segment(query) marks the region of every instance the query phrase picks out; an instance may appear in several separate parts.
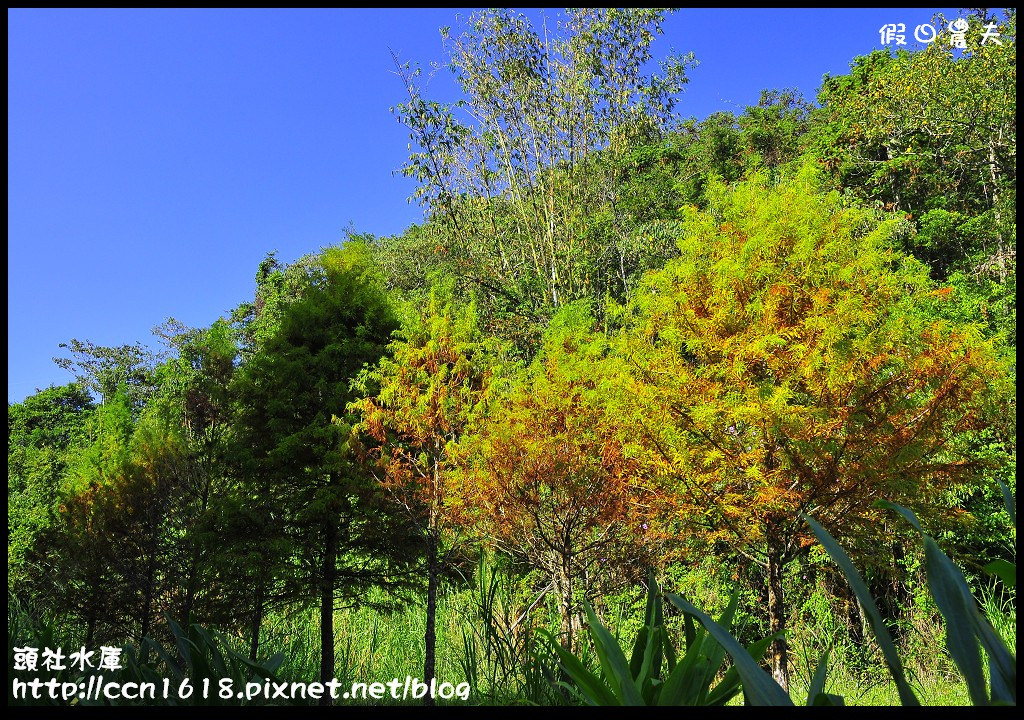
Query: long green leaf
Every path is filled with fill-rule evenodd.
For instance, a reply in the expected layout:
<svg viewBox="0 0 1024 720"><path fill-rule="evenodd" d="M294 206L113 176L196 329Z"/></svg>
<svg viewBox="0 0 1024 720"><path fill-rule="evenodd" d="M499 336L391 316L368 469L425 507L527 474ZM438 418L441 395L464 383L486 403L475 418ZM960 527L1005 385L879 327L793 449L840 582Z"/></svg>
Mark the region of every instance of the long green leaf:
<svg viewBox="0 0 1024 720"><path fill-rule="evenodd" d="M667 633L666 633L663 639L663 646L666 665L669 673L673 670L676 664L676 653L671 639Z"/></svg>
<svg viewBox="0 0 1024 720"><path fill-rule="evenodd" d="M700 681L704 673L704 668L697 665L704 659L700 649L703 644L703 633L695 636L686 653L677 663L666 679L658 699L658 704L662 706L696 705Z"/></svg>
<svg viewBox="0 0 1024 720"><path fill-rule="evenodd" d="M830 651L830 647L826 647L819 661L811 682L808 692L807 699L807 706L814 706L818 696L824 692L826 679L828 662Z"/></svg>
<svg viewBox="0 0 1024 720"><path fill-rule="evenodd" d="M911 510L905 507L887 500L877 500L872 504L876 507L889 509L897 512L905 518L920 534L924 535L924 532L917 518L915 513Z"/></svg>
<svg viewBox="0 0 1024 720"><path fill-rule="evenodd" d="M618 644L609 632L598 619L589 603L584 603L587 615L590 632L604 673L616 694L624 705L643 705L643 699L630 673L627 661Z"/></svg>
<svg viewBox="0 0 1024 720"><path fill-rule="evenodd" d="M648 588L644 624L641 628L635 641L630 661L630 667L631 675L635 678L639 678L644 659L652 642L651 629L659 624L655 607L658 597L658 592L652 571L648 578Z"/></svg>
<svg viewBox="0 0 1024 720"><path fill-rule="evenodd" d="M650 688L658 670L653 665L655 657L661 642L660 637L663 629L656 626L651 628L650 637L649 641L645 650L639 673L635 676L634 681L637 688L644 694L644 690ZM644 704L648 704L645 700Z"/></svg>
<svg viewBox="0 0 1024 720"><path fill-rule="evenodd" d="M687 651L694 641L696 633L692 617L688 615L684 615L684 634Z"/></svg>
<svg viewBox="0 0 1024 720"><path fill-rule="evenodd" d="M820 542L835 562L839 565L860 603L879 643L886 663L894 679L902 706L916 706L921 705L906 679L903 667L890 634L884 623L868 589L847 554L828 532L812 518L804 513L800 515L810 526Z"/></svg>
<svg viewBox="0 0 1024 720"><path fill-rule="evenodd" d="M985 682L980 648L975 636L975 624L971 615L977 612L969 592L965 594L960 582L966 587L966 581L960 572L929 536L924 536L927 579L930 589L946 624L946 646L965 679L973 705L988 705L989 699Z"/></svg>
<svg viewBox="0 0 1024 720"><path fill-rule="evenodd" d="M725 658L726 653L722 645L710 639L703 644L701 651L707 662L705 674L700 686L701 691L700 704L703 704L710 690L710 686L714 679ZM739 591L735 590L732 594L728 606L717 622L731 634L736 610L738 606L739 596Z"/></svg>
<svg viewBox="0 0 1024 720"><path fill-rule="evenodd" d="M1012 523L1016 526L1015 505L1015 500L1012 493L1009 488L1004 482L997 480L998 483L1002 491L1004 499L1004 503Z"/></svg>
<svg viewBox="0 0 1024 720"><path fill-rule="evenodd" d="M749 654L728 632L712 619L683 598L677 595L669 595L670 601L680 609L696 618L707 630L712 637L723 646L730 655L740 675L745 692L752 705L793 706L792 701L788 695L767 673L762 670Z"/></svg>
<svg viewBox="0 0 1024 720"><path fill-rule="evenodd" d="M621 704L610 688L588 669L573 655L563 648L557 640L546 630L540 629L536 633L546 640L557 656L563 669L583 692L587 700L595 705L612 706Z"/></svg>
<svg viewBox="0 0 1024 720"><path fill-rule="evenodd" d="M990 698L993 702L1015 704L1015 659L979 609L964 575L952 560L943 553L933 538L925 534L912 511L894 503L883 501L880 505L896 510L909 520L921 533L924 541L926 568L929 587L946 622L947 647L965 678L974 705L987 704ZM979 641L989 655L990 665L991 699L986 689L978 645Z"/></svg>
<svg viewBox="0 0 1024 720"><path fill-rule="evenodd" d="M723 678L715 687L706 699L705 704L710 706L723 705L740 692L740 677L734 664L728 668ZM780 634L774 634L748 645L747 651L756 663L760 663L768 647Z"/></svg>
<svg viewBox="0 0 1024 720"><path fill-rule="evenodd" d="M643 664L645 654L649 654L649 650L652 643L651 630L651 626L645 624L638 632L633 648L629 665L631 675L635 678L639 678Z"/></svg>

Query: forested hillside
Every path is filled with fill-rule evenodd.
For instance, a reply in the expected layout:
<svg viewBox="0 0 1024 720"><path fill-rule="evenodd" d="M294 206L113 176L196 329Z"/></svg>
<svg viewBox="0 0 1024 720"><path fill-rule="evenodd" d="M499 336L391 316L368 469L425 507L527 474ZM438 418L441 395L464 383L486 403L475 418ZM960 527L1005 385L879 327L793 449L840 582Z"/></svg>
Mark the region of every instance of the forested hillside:
<svg viewBox="0 0 1024 720"><path fill-rule="evenodd" d="M181 638L191 632L193 653L222 651L240 674L305 682L411 676L470 683L474 703L648 701L703 635L681 603L661 605L658 587L719 618L786 697L868 703L908 702L903 674L922 703L1009 702L995 639L1015 645L1015 15L967 14L969 48L955 53L942 36L924 49L871 52L815 89L771 88L742 112L688 118L684 90L694 57L660 55L661 10L579 10L549 35L510 10L480 12L442 34L463 101L433 102L417 66L396 62L395 117L409 130L410 156L402 172L415 179L425 220L394 237L360 233L287 264L271 251L255 271L254 294L207 328L164 321L151 343L108 347L70 338L57 361L74 379L9 405L9 645L126 646L139 677L190 675ZM707 677L738 686L697 700L768 702L723 638L706 637ZM977 615L979 643L953 631L948 597L936 589L941 567L971 586L961 611ZM816 521L846 551L871 597L859 597L812 523ZM609 664L605 642L629 644L640 627L639 652L624 681ZM977 44L985 23L996 23L1003 43ZM678 649L663 676L652 679L669 642ZM878 500L913 510L921 529ZM896 673L888 646L903 659Z"/></svg>

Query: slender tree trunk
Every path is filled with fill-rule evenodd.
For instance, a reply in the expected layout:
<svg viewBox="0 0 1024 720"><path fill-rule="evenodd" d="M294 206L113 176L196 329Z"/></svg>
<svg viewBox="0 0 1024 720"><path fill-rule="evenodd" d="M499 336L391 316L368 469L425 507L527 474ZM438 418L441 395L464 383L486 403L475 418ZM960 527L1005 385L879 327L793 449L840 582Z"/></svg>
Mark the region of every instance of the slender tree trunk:
<svg viewBox="0 0 1024 720"><path fill-rule="evenodd" d="M144 599L143 601L139 644L141 645L145 637L149 634L150 628L150 619L154 592L156 561L156 546L155 529L151 534L144 587Z"/></svg>
<svg viewBox="0 0 1024 720"><path fill-rule="evenodd" d="M97 573L90 584L90 595L88 603L88 610L86 646L91 647L94 639L97 622L100 574Z"/></svg>
<svg viewBox="0 0 1024 720"><path fill-rule="evenodd" d="M559 598L561 614L561 632L565 639L565 645L571 653L574 649L575 631L572 608L573 592L568 558L563 557L559 563L558 569L555 579L555 587Z"/></svg>
<svg viewBox="0 0 1024 720"><path fill-rule="evenodd" d="M905 568L903 562L906 556L902 541L896 541L892 544L894 563L892 586L893 607L890 617L895 621L899 621L909 616L912 605L912 599L907 587L904 576ZM900 624L896 622L895 627L898 631Z"/></svg>
<svg viewBox="0 0 1024 720"><path fill-rule="evenodd" d="M784 565L781 539L774 534L778 531L769 523L768 540L768 558L767 571L768 609L771 635L786 630L786 610L782 574ZM772 644L770 649L772 674L777 683L788 692L789 684L788 648L784 635L780 635Z"/></svg>
<svg viewBox="0 0 1024 720"><path fill-rule="evenodd" d="M251 640L249 658L251 662L256 663L259 647L260 634L264 610L265 596L265 572L261 567L258 577L255 600L251 623Z"/></svg>
<svg viewBox="0 0 1024 720"><path fill-rule="evenodd" d="M429 685L435 674L436 636L436 605L438 580L437 541L436 533L431 531L428 535L427 557L428 579L425 642L424 676L423 681ZM434 699L428 692L423 699L424 705L434 705Z"/></svg>
<svg viewBox="0 0 1024 720"><path fill-rule="evenodd" d="M860 605L854 592L846 585L842 589L846 602L846 621L849 628L851 639L858 648L863 648L865 637Z"/></svg>
<svg viewBox="0 0 1024 720"><path fill-rule="evenodd" d="M333 621L337 544L337 531L333 523L328 522L325 532L325 550L322 575L321 604L321 669L320 678L322 683L327 683L333 679L335 667L335 655ZM332 699L328 692L320 699L320 705L332 705Z"/></svg>
<svg viewBox="0 0 1024 720"><path fill-rule="evenodd" d="M190 557L187 577L186 594L181 613L182 621L188 625L191 621L191 615L194 607L197 589L201 550L194 534L195 529L194 524L190 531ZM209 476L206 476L201 494L199 516L200 520L206 514L208 507L210 484Z"/></svg>
<svg viewBox="0 0 1024 720"><path fill-rule="evenodd" d="M87 637L85 643L87 647L92 647L95 634L96 622L96 609L91 607L88 619L87 630Z"/></svg>
<svg viewBox="0 0 1024 720"><path fill-rule="evenodd" d="M999 203L998 185L999 179L996 168L996 159L994 143L990 138L988 162L993 187L992 192L992 204L997 226L997 259L1000 275L1000 282L1005 282L1007 273L1006 268L1006 261L1001 223L1001 217L998 203Z"/></svg>

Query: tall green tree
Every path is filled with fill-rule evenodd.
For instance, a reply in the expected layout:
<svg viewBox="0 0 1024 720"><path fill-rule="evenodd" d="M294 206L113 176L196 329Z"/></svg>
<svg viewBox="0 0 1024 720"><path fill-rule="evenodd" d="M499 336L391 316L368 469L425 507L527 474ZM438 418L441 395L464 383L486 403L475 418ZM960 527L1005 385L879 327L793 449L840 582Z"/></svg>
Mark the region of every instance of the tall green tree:
<svg viewBox="0 0 1024 720"><path fill-rule="evenodd" d="M8 583L13 588L19 587L32 571L25 564L26 555L33 547L41 533L53 524L61 481L66 470L69 456L84 439L95 406L88 392L77 383L63 386L54 386L37 392L20 403L8 403Z"/></svg>
<svg viewBox="0 0 1024 720"><path fill-rule="evenodd" d="M346 452L346 408L353 399L351 382L364 365L378 362L398 322L378 284L364 244L352 243L341 249L327 250L322 257L322 276L317 272L299 297L287 307L276 330L237 374L239 438L260 470L243 490L268 512L273 505L282 517L274 532L282 532L291 545L285 580L295 600L316 600L320 607L321 647L321 678L328 682L335 674L334 612L339 596L349 600L364 599L367 588L386 585L402 574L395 569L409 558L400 533L376 500L377 488Z"/></svg>
<svg viewBox="0 0 1024 720"><path fill-rule="evenodd" d="M174 578L181 586L175 614L188 624L198 598L209 585L210 559L221 543L213 531L212 504L227 492L227 451L233 409L230 388L239 354L235 332L225 320L219 320L208 328L188 328L170 319L156 331L169 346L172 356L158 370L161 390L151 402L167 426L174 429L174 441L178 448L181 481L172 512L176 538Z"/></svg>
<svg viewBox="0 0 1024 720"><path fill-rule="evenodd" d="M906 215L916 223L918 232L904 237L904 249L929 264L936 278L951 281L967 313L1015 342L1015 211L1016 83L1015 9L1001 18L969 13L968 48L962 52L950 47L947 33L921 51L876 52L854 59L850 74L826 77L818 99L823 108L816 123L816 153L848 193ZM985 23L991 24L1001 36L981 44ZM939 15L935 22L944 27L949 20Z"/></svg>
<svg viewBox="0 0 1024 720"><path fill-rule="evenodd" d="M129 400L122 394L116 393L92 413L81 445L68 459L66 469L57 486L55 519L36 539L26 555L34 571L21 585L45 607L60 610L72 621L84 625L87 644L95 640L130 637L135 633L138 605L133 587L122 570L131 560L130 553L118 543L112 528L121 509L114 498L115 491L130 466L130 444L135 425Z"/></svg>
<svg viewBox="0 0 1024 720"><path fill-rule="evenodd" d="M106 402L120 393L128 399L133 412L140 413L149 397L156 391L157 383L153 373L157 360L152 351L139 343L116 346L100 346L88 341L73 339L68 343L61 343L60 347L70 352L70 357L53 358L56 364L74 375L78 384L99 396L100 402Z"/></svg>

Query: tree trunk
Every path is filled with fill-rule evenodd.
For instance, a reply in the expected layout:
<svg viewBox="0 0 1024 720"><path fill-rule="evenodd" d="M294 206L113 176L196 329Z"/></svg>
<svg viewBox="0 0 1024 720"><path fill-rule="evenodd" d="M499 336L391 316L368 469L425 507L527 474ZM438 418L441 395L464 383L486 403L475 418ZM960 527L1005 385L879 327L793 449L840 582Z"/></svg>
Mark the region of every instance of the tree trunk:
<svg viewBox="0 0 1024 720"><path fill-rule="evenodd" d="M774 534L778 531L769 524L768 539L768 562L767 571L768 609L771 635L786 630L786 610L782 574L784 565L781 539ZM789 685L788 648L784 635L780 635L772 644L770 649L772 673L773 677L782 688L788 691Z"/></svg>
<svg viewBox="0 0 1024 720"><path fill-rule="evenodd" d="M257 584L255 601L253 611L251 625L251 640L249 658L251 662L256 663L259 647L259 641L264 609L265 595L265 574L262 568L259 572Z"/></svg>
<svg viewBox="0 0 1024 720"><path fill-rule="evenodd" d="M90 585L90 595L88 603L88 610L86 646L92 647L95 634L99 610L98 605L100 573L97 573Z"/></svg>
<svg viewBox="0 0 1024 720"><path fill-rule="evenodd" d="M85 643L87 647L91 647L93 644L93 640L95 635L96 621L96 614L95 609L91 609L90 612L87 625L87 637Z"/></svg>
<svg viewBox="0 0 1024 720"><path fill-rule="evenodd" d="M427 607L426 617L424 674L423 681L429 685L431 681L435 676L436 632L436 605L438 580L437 547L437 540L435 532L430 532L428 536L427 556L428 572ZM434 699L428 692L423 699L424 705L434 705Z"/></svg>
<svg viewBox="0 0 1024 720"><path fill-rule="evenodd" d="M575 627L572 604L573 598L573 591L568 558L562 557L555 580L555 587L559 598L561 614L561 632L565 639L565 646L571 653L574 647L575 633Z"/></svg>
<svg viewBox="0 0 1024 720"><path fill-rule="evenodd" d="M1005 282L1007 273L1006 266L1006 261L1001 223L1001 217L998 205L999 201L998 186L999 179L996 168L996 159L994 142L990 139L989 144L989 152L988 161L991 179L993 184L992 195L992 205L994 212L997 228L997 260L1000 276L1000 282Z"/></svg>
<svg viewBox="0 0 1024 720"><path fill-rule="evenodd" d="M893 604L890 616L895 623L896 631L901 627L898 621L910 618L912 605L912 597L906 584L904 575L905 571L904 562L906 556L904 547L902 542L896 541L892 543L894 562L892 580L892 600Z"/></svg>
<svg viewBox="0 0 1024 720"><path fill-rule="evenodd" d="M325 551L323 563L321 597L321 666L320 681L326 684L334 678L335 662L335 655L333 621L337 544L336 529L332 522L328 522L325 531ZM332 699L329 693L325 693L319 704L328 706L332 704Z"/></svg>
<svg viewBox="0 0 1024 720"><path fill-rule="evenodd" d="M190 536L189 565L187 573L186 595L181 612L182 621L186 626L191 623L191 617L196 599L201 550L195 536L195 525L189 530ZM210 483L207 475L201 492L199 517L200 519L206 514L208 507Z"/></svg>
<svg viewBox="0 0 1024 720"><path fill-rule="evenodd" d="M141 614L140 645L148 634L150 629L150 620L154 591L156 562L155 533L150 545L144 587L144 596Z"/></svg>

